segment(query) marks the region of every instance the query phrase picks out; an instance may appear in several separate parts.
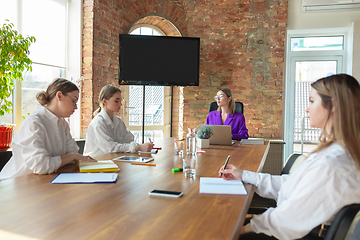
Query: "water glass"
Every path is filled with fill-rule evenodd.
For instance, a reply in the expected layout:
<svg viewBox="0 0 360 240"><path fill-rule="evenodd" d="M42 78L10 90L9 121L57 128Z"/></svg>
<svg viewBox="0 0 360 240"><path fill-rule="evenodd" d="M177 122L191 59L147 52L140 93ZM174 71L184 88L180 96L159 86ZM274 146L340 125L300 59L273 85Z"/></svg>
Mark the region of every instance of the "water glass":
<svg viewBox="0 0 360 240"><path fill-rule="evenodd" d="M174 153L177 155L182 155L184 147L184 141L182 140L174 140Z"/></svg>
<svg viewBox="0 0 360 240"><path fill-rule="evenodd" d="M196 157L185 157L183 160L183 172L185 177L195 177L196 171Z"/></svg>

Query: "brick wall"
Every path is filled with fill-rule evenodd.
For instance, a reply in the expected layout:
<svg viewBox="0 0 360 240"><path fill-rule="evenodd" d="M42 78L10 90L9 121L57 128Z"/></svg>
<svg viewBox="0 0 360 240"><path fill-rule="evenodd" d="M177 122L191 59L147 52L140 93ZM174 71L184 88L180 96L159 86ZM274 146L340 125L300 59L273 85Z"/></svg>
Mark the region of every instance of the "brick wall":
<svg viewBox="0 0 360 240"><path fill-rule="evenodd" d="M179 122L183 122L185 127L195 127L205 122L209 104L220 87L229 87L233 92L235 100L244 102L244 113L250 137L281 138L281 124L282 108L285 38L287 18L287 0L213 0L201 1L187 0L181 1L171 0L84 0L83 67L84 82L82 102L86 107L82 109L82 126L84 134L91 118L92 111L97 108L97 97L102 86L109 83L118 84L118 33L128 33L132 26L143 18L156 15L170 21L180 32L182 36L201 38L200 67L200 87L185 87L182 93L183 103L179 102L180 88L175 88L176 107L183 105L183 114L179 114L179 108L175 108L173 121L174 127L173 134L177 135ZM125 114L125 109L120 113L121 117Z"/></svg>

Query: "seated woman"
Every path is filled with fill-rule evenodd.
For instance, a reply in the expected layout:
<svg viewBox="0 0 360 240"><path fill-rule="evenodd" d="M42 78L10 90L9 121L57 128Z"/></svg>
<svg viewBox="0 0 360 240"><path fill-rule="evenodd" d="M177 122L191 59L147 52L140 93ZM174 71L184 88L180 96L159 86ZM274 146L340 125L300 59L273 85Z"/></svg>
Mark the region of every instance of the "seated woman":
<svg viewBox="0 0 360 240"><path fill-rule="evenodd" d="M84 150L84 154L94 157L102 154L120 152L131 152L133 153L137 151L150 152L153 146L153 142L145 143L141 145L135 142L134 141L134 136L127 128L121 118L113 114L120 110L121 104L121 93L119 88L111 85L106 85L101 89L99 96L99 103L100 107L94 112L94 117L88 128Z"/></svg>
<svg viewBox="0 0 360 240"><path fill-rule="evenodd" d="M36 98L41 105L37 106L35 111L28 116L21 124L11 144L13 155L4 167L0 173L0 180L19 176L32 173L39 174L49 174L55 172L61 167L75 160L92 161L96 161L88 157L78 154L78 147L71 135L68 124L64 118L70 117L77 108L77 103L79 96L79 90L75 84L65 79L57 78L48 87L46 92L42 91L37 94Z"/></svg>
<svg viewBox="0 0 360 240"><path fill-rule="evenodd" d="M242 170L233 165L227 165L226 169L221 168L219 172L224 174L224 179L237 179L256 186L256 192L261 196L277 200L277 207L269 209L262 214L254 216L249 223L242 230L247 233L241 234L240 240L253 239L323 239L324 231L320 228L327 229L326 225L330 225L338 211L345 206L354 203L360 203L360 108L360 86L356 79L346 74L339 74L320 79L311 84L309 103L306 111L309 119L311 127L322 128L318 146L296 170L288 175L274 176Z"/></svg>
<svg viewBox="0 0 360 240"><path fill-rule="evenodd" d="M215 111L211 111L208 116L206 122L207 125L230 125L232 133L232 139L235 140L248 139L248 130L246 127L245 119L243 114L235 111L235 102L233 99L233 95L230 89L226 88L222 88L216 93L215 100L217 101L218 109Z"/></svg>

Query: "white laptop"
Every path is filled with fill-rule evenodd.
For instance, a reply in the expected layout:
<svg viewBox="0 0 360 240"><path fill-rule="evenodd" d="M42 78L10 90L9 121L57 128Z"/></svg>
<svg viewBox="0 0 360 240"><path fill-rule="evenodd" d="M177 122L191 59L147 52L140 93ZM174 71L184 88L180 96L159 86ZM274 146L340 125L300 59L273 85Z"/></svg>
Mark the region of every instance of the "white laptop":
<svg viewBox="0 0 360 240"><path fill-rule="evenodd" d="M232 141L231 126L229 125L208 125L211 126L213 133L214 134L210 137L209 142L210 145L232 145Z"/></svg>

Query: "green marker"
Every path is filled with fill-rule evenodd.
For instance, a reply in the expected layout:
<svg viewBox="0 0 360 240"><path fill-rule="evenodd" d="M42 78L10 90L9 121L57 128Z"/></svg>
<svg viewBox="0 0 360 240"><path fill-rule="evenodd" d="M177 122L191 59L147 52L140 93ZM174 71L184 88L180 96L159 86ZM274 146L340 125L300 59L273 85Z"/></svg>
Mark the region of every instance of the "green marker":
<svg viewBox="0 0 360 240"><path fill-rule="evenodd" d="M180 168L176 169L172 169L173 174L175 172L182 172L183 170L183 168Z"/></svg>

